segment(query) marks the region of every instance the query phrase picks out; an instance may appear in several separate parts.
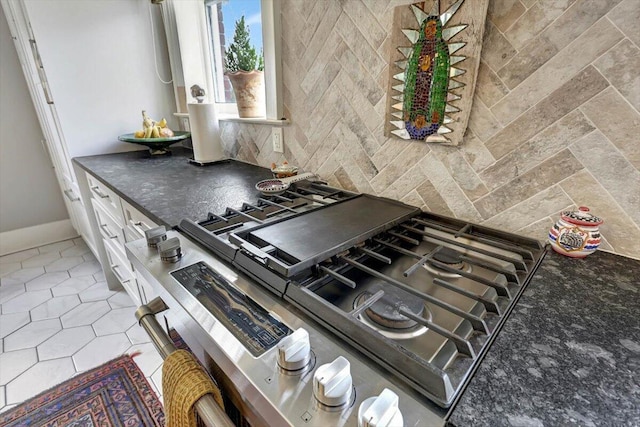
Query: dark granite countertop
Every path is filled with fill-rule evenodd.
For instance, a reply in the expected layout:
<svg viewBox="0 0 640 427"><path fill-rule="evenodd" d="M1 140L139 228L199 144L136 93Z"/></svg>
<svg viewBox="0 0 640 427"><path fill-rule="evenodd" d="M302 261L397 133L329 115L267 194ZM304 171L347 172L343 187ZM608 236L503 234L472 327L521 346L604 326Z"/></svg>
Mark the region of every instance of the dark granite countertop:
<svg viewBox="0 0 640 427"><path fill-rule="evenodd" d="M457 426L640 426L640 261L599 251L582 260L565 257L552 252L547 255L463 395L449 422Z"/></svg>
<svg viewBox="0 0 640 427"><path fill-rule="evenodd" d="M225 161L206 166L198 166L187 162L192 155L192 151L179 147L171 147L171 156L150 156L148 151L139 151L73 158L74 162L97 178L156 223L170 227L176 227L183 218L198 220L206 218L208 212L221 213L227 207L240 208L242 202L254 203L260 195L255 189L255 184L261 180L271 178L272 174L268 169L234 160Z"/></svg>

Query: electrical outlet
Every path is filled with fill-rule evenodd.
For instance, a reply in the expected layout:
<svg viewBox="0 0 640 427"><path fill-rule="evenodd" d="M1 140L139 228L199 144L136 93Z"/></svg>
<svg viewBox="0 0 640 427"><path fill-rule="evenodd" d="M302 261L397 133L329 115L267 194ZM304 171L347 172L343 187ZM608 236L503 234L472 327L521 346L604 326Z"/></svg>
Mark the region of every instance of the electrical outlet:
<svg viewBox="0 0 640 427"><path fill-rule="evenodd" d="M279 127L273 127L272 130L272 135L273 151L279 153L284 153L283 128Z"/></svg>

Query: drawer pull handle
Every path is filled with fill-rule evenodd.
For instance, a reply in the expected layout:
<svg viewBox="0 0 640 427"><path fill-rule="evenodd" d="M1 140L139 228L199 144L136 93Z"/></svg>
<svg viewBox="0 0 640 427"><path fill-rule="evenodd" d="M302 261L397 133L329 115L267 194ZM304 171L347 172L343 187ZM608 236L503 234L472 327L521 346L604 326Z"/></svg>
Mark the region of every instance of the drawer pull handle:
<svg viewBox="0 0 640 427"><path fill-rule="evenodd" d="M117 279L123 284L127 283L131 281L131 279L124 279L124 278L120 273L118 270L119 269L119 265L115 264L112 264L110 267Z"/></svg>
<svg viewBox="0 0 640 427"><path fill-rule="evenodd" d="M134 226L139 227L143 230L147 230L151 229L151 227L147 225L143 222L142 221L138 221L133 223Z"/></svg>
<svg viewBox="0 0 640 427"><path fill-rule="evenodd" d="M109 195L108 195L104 193L100 190L99 186L94 186L90 188L93 192L101 198L109 198Z"/></svg>
<svg viewBox="0 0 640 427"><path fill-rule="evenodd" d="M104 232L109 239L117 239L118 237L117 235L113 234L112 234L107 225L108 224L101 224L100 227Z"/></svg>
<svg viewBox="0 0 640 427"><path fill-rule="evenodd" d="M72 202L75 202L80 200L80 197L75 196L75 195L71 189L68 189L63 191L64 195Z"/></svg>

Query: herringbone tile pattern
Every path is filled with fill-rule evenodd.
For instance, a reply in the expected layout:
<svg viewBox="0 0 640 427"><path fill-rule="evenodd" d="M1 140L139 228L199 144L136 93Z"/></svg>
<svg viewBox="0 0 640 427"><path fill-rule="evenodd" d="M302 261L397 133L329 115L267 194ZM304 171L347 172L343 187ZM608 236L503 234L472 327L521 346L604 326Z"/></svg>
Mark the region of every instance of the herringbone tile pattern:
<svg viewBox="0 0 640 427"><path fill-rule="evenodd" d="M282 50L285 112L291 123L285 130L285 156L272 152L269 126L224 123L223 136L227 152L242 159L267 166L284 158L340 187L395 198L436 212L518 232L544 240L547 230L563 209L586 205L605 219L603 249L640 258L640 73L640 29L640 9L636 0L490 0L477 87L467 133L460 147L447 147L390 138L384 134L393 7L410 3L405 0L282 0Z"/></svg>

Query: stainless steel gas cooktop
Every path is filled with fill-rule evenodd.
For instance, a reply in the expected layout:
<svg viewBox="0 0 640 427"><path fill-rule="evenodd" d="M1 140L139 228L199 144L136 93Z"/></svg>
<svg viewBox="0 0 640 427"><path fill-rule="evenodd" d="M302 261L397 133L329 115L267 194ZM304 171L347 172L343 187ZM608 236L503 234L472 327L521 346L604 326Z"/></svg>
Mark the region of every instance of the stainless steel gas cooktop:
<svg viewBox="0 0 640 427"><path fill-rule="evenodd" d="M395 201L368 195L359 195L311 182L301 182L282 195L262 198L255 204L211 215L201 221L183 220L180 229L214 255L232 264L248 279L247 293L236 292L234 281L226 282L223 275L205 262L184 265L183 258L170 275L193 295L202 307L215 316L256 361L270 354L286 366L286 348L302 349L294 366L312 366L310 354L315 354L315 370L308 382L312 398L313 414L342 413L347 421L357 408L372 416L398 420L393 414L411 406L411 419L420 424L424 419L446 421L448 410L456 401L542 259L545 251L540 242L427 212ZM270 306L254 302L251 293L265 293L316 335L322 335L324 345L292 337L301 329L275 314ZM369 380L376 384L373 388L357 384L347 375L353 367L372 369ZM286 416L287 421L296 426L295 419Z"/></svg>

